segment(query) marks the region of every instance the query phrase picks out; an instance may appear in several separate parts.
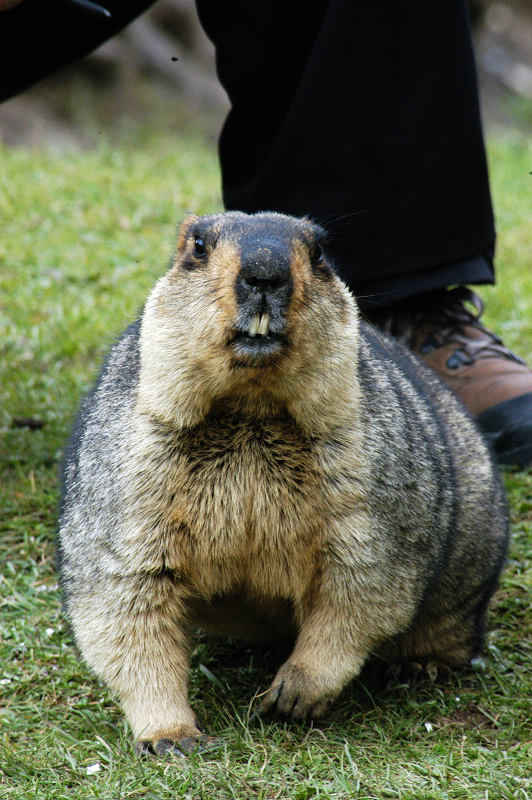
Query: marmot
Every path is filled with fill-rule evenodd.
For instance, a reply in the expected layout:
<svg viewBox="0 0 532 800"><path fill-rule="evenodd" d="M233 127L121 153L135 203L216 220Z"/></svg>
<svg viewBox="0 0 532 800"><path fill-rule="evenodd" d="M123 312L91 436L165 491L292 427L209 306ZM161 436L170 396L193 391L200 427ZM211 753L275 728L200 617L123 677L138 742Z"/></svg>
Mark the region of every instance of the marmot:
<svg viewBox="0 0 532 800"><path fill-rule="evenodd" d="M261 710L275 709L298 719L321 716L372 654L393 661L436 659L452 666L467 663L482 648L485 611L504 561L508 526L503 488L491 455L468 413L430 370L398 344L360 321L354 298L330 265L323 246L323 230L311 221L273 213L247 214L232 212L185 219L172 265L152 290L139 320L131 325L112 349L97 383L85 400L67 452L59 537L60 566L66 611L83 658L119 697L141 752L185 752L205 742L187 698L189 631L198 627L244 640L293 638L293 650L262 699Z"/></svg>

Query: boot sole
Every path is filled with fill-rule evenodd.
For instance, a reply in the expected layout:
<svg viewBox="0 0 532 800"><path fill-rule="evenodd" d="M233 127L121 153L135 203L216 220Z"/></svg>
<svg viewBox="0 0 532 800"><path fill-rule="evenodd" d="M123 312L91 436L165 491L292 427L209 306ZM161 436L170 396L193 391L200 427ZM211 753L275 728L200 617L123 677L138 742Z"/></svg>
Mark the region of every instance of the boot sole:
<svg viewBox="0 0 532 800"><path fill-rule="evenodd" d="M491 445L499 464L513 466L522 469L532 466L532 393L528 393L505 401L483 412L477 417L477 421L483 433Z"/></svg>

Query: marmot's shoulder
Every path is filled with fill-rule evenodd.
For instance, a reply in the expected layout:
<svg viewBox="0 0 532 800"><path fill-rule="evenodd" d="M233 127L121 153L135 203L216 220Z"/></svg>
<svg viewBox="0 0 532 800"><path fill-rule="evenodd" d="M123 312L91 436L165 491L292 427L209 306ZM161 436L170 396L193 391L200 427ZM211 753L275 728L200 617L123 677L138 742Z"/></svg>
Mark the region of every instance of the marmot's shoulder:
<svg viewBox="0 0 532 800"><path fill-rule="evenodd" d="M98 431L105 432L109 430L111 424L116 425L116 420L126 406L131 409L138 382L140 360L139 355L139 345L141 321L137 319L127 327L112 347L103 364L99 376L81 403L65 451L61 472L63 486L67 481L73 483L77 481L80 453L83 447L100 446L94 440L98 435ZM85 441L90 427L90 442Z"/></svg>

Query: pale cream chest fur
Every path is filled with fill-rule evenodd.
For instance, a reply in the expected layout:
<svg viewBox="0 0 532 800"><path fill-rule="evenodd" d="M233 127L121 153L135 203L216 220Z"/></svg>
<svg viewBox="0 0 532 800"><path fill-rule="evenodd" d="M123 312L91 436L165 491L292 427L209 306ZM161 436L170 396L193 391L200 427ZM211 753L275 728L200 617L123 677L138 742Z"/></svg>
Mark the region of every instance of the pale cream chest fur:
<svg viewBox="0 0 532 800"><path fill-rule="evenodd" d="M122 538L123 555L130 569L134 552L135 568L142 571L170 570L195 593L205 597L238 591L245 594L300 599L324 561L320 555L327 546L326 536L333 518L364 504L352 458L342 463L342 452L350 450L339 442L316 442L304 436L286 412L262 421L239 412L229 416L225 408L211 413L203 423L188 431L173 432L170 427L139 414L129 441L128 475L123 477L128 506L133 510Z"/></svg>

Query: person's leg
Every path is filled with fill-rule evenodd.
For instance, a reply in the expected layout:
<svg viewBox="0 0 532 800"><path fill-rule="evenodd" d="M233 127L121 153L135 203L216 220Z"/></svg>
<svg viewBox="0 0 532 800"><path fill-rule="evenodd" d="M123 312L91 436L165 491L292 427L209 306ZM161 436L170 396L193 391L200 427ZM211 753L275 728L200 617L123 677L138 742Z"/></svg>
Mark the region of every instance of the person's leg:
<svg viewBox="0 0 532 800"><path fill-rule="evenodd" d="M500 462L524 465L532 462L532 376L525 364L479 323L480 300L467 290L445 291L454 284L493 283L494 226L480 117L474 60L465 0L414 0L407 4L372 4L338 0L324 0L314 4L272 2L255 4L240 0L196 0L202 24L216 47L218 74L233 104L219 142L225 207L251 212L267 209L312 217L331 231L328 246L340 274L354 292L365 315L376 324L399 336L448 382L475 415L493 442Z"/></svg>
<svg viewBox="0 0 532 800"><path fill-rule="evenodd" d="M336 0L312 4L298 3L197 0L200 19L216 46L218 72L232 105L219 143L225 207L247 211L266 209L311 216L331 230L329 247L340 273L358 297L362 306L370 309L424 291L460 282L493 282L492 261L494 230L470 36L464 0L414 0L407 4L373 4Z"/></svg>

